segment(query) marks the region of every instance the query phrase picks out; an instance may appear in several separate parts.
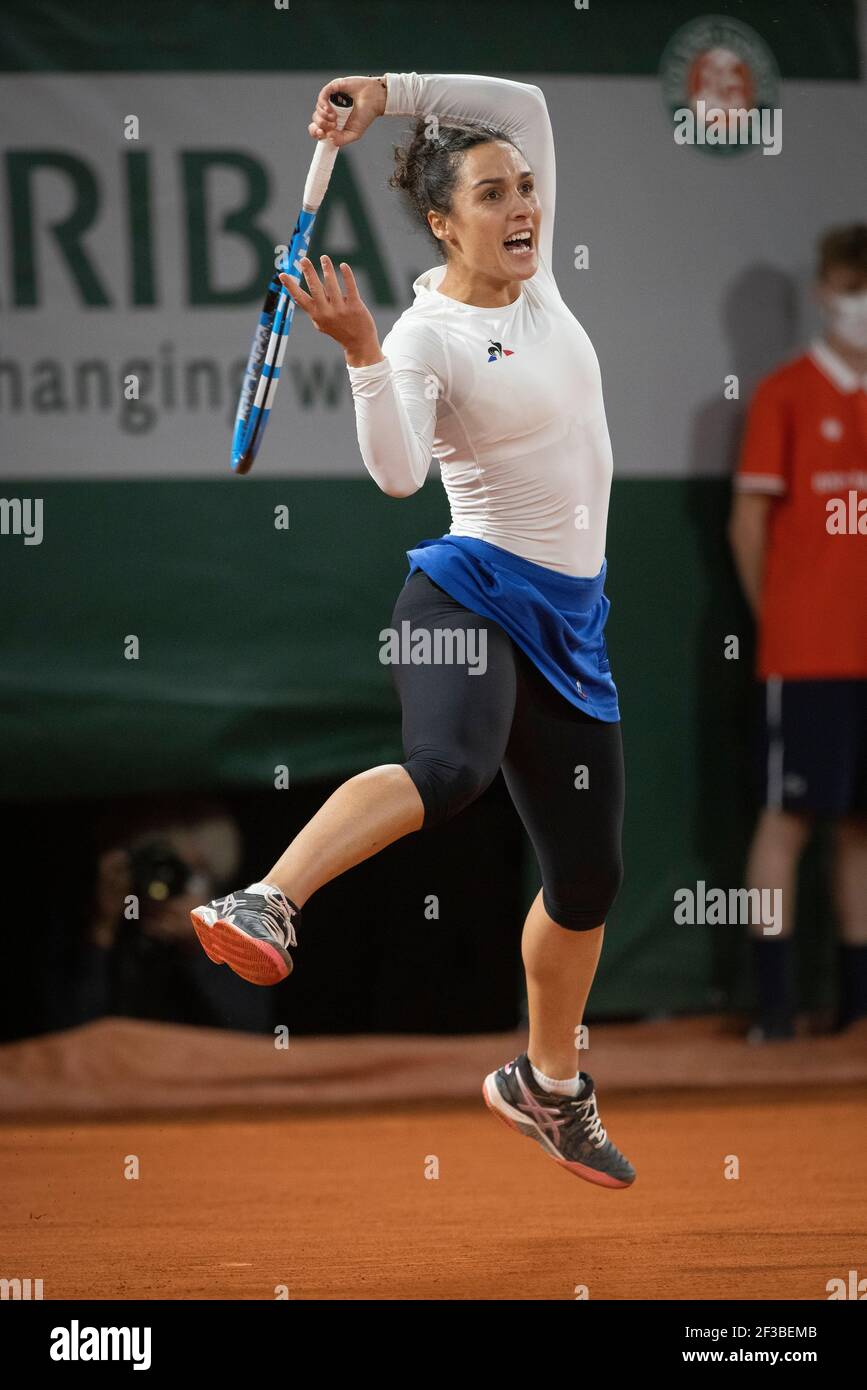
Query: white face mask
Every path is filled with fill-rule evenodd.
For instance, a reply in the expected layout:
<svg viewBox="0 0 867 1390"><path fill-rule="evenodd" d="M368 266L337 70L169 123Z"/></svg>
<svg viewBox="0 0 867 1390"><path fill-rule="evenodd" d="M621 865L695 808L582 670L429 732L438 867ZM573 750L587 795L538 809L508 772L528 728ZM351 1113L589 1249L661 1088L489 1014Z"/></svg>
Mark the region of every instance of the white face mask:
<svg viewBox="0 0 867 1390"><path fill-rule="evenodd" d="M829 292L826 299L825 316L828 325L836 336L856 350L867 350L867 289L854 293L845 294Z"/></svg>

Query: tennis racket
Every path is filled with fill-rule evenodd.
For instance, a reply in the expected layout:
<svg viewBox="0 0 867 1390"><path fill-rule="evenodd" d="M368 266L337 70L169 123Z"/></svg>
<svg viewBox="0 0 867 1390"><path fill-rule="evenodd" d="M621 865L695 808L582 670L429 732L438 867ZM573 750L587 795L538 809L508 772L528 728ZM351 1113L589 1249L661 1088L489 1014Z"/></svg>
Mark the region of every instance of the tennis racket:
<svg viewBox="0 0 867 1390"><path fill-rule="evenodd" d="M274 400L288 337L293 323L295 303L278 278L282 270L300 280L302 274L298 262L307 254L315 219L326 192L338 151L329 137L318 140L306 180L302 204L289 246L288 267L273 271L251 348L240 394L232 442L232 470L239 475L250 471L259 450ZM344 127L351 113L353 101L347 93L335 92L328 97L336 111L338 130Z"/></svg>

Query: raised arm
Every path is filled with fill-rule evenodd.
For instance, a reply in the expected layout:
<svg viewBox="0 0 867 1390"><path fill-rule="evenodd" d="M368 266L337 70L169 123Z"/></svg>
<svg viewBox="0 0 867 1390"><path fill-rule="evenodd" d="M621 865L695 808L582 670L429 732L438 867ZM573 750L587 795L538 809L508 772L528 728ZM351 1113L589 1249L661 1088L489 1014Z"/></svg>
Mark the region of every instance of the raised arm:
<svg viewBox="0 0 867 1390"><path fill-rule="evenodd" d="M386 73L387 94L384 115L435 116L444 124L467 125L481 123L501 129L523 152L535 177L535 186L542 210L539 253L548 270L552 271L552 256L556 184L553 134L544 96L539 87L506 79L472 75L425 75L411 73Z"/></svg>
<svg viewBox="0 0 867 1390"><path fill-rule="evenodd" d="M327 257L323 257L323 283L321 290L309 260L301 263L311 294L305 294L287 274L280 278L320 331L329 334L344 346L354 401L358 439L365 466L381 489L396 498L410 495L422 486L430 467L436 427L438 393L448 377L442 344L429 325L398 323L380 348L373 319L361 301L348 266L340 266L348 286L344 295ZM381 78L347 77L334 79L321 89L309 128L314 139L332 138L339 147L356 141L379 115L436 117L445 125L483 125L499 129L520 148L534 174L535 190L541 206L539 261L551 275L555 194L555 165L553 137L544 96L538 87L506 79L467 75L423 75L412 73L390 73ZM356 103L346 127L338 133L328 97L335 90L346 90Z"/></svg>

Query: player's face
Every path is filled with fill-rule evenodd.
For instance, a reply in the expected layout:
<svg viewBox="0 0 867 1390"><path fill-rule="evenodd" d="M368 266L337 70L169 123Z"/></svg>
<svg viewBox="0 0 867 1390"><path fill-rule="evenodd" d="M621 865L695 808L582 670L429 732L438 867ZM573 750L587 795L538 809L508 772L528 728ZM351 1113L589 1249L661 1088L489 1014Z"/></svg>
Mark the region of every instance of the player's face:
<svg viewBox="0 0 867 1390"><path fill-rule="evenodd" d="M531 277L538 269L538 243L541 213L533 175L520 151L506 142L492 142L470 148L463 156L459 178L453 196L452 211L434 227L447 237L449 261L463 269L506 281L522 280Z"/></svg>

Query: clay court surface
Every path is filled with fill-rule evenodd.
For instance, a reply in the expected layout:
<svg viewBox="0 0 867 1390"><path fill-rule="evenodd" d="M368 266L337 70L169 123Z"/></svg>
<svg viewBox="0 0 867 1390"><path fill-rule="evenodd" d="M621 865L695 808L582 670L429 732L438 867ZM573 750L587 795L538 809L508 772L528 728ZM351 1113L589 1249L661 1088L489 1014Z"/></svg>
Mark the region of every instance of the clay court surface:
<svg viewBox="0 0 867 1390"><path fill-rule="evenodd" d="M827 1279L867 1267L867 1091L862 1080L867 1030L830 1043L805 1041L757 1050L718 1036L712 1054L738 1058L742 1076L704 1088L604 1083L605 1063L616 1073L629 1038L652 1075L652 1037L663 1078L691 1027L693 1062L713 1042L712 1025L612 1030L596 1069L603 1122L639 1172L632 1189L604 1191L563 1172L533 1143L509 1130L466 1090L491 1039L423 1039L420 1066L429 1077L446 1074L461 1098L359 1102L370 1082L370 1049L379 1049L379 1085L402 1041L359 1039L354 1077L350 1039L330 1042L334 1072L327 1077L322 1040L300 1040L306 1093L287 1110L269 1078L273 1049L267 1040L112 1021L70 1034L5 1047L0 1159L4 1196L0 1233L5 1276L42 1277L45 1299L271 1299L282 1284L293 1299L573 1299L579 1284L595 1299L825 1299ZM173 1047L181 1108L174 1113L98 1117L99 1106L118 1105L108 1074L116 1078L131 1038L138 1039L140 1065L168 1096L173 1079L159 1048ZM207 1110L221 1088L206 1077L209 1047L259 1059L257 1079L248 1078L253 1109ZM81 1119L84 1062L101 1056L106 1075L87 1119ZM44 1101L55 1093L66 1058L69 1115L47 1118ZM194 1099L184 1091L183 1040L201 1051ZM151 1097L146 1083L126 1077L129 1110ZM14 1116L24 1070L30 1072L29 1115ZM141 1176L134 1182L123 1177L126 1155L137 1155ZM810 1080L810 1068L836 1070L844 1080ZM724 1178L729 1154L740 1160L740 1179ZM466 1061L458 1076L443 1063L453 1053ZM140 1057L146 1038L156 1038L150 1057ZM38 1076L37 1057L54 1064ZM434 1158L440 1176L425 1178ZM344 1099L332 1098L341 1077Z"/></svg>

